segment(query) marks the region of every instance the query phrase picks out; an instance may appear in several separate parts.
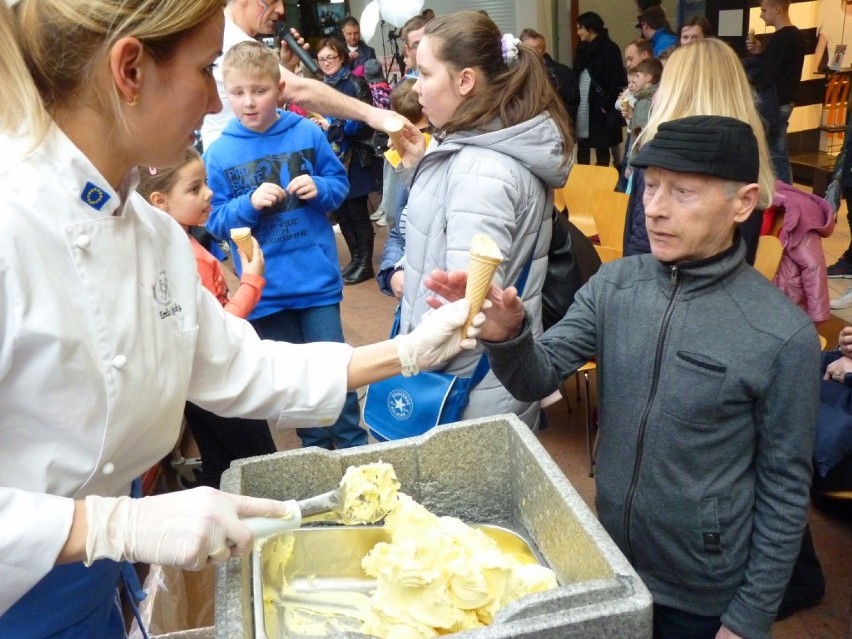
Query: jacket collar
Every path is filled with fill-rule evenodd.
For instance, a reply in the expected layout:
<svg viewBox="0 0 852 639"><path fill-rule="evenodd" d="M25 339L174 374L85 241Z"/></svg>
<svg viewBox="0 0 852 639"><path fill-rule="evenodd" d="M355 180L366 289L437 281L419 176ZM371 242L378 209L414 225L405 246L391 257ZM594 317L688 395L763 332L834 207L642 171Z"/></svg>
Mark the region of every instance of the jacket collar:
<svg viewBox="0 0 852 639"><path fill-rule="evenodd" d="M658 261L660 275L665 281L667 287L672 288L680 284L682 285L682 294L691 294L719 284L745 265L746 246L737 229L732 246L713 256L697 260L674 263Z"/></svg>
<svg viewBox="0 0 852 639"><path fill-rule="evenodd" d="M48 166L52 166L52 180L61 186L78 210L90 218L109 217L122 214L126 202L134 193L139 181L138 171L134 169L126 176L117 190L113 189L92 163L74 144L54 122L49 130L41 147L34 152Z"/></svg>

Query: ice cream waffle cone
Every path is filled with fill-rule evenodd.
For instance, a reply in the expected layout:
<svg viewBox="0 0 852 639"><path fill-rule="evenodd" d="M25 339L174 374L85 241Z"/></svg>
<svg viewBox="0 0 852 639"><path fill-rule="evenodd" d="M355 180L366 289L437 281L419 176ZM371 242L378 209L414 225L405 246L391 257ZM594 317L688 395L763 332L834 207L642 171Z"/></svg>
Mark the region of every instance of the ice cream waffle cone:
<svg viewBox="0 0 852 639"><path fill-rule="evenodd" d="M384 124L384 128L393 144L394 149L400 150L400 141L404 126L404 122L402 118L396 115L392 115L385 120Z"/></svg>
<svg viewBox="0 0 852 639"><path fill-rule="evenodd" d="M253 258L253 245L251 233L251 228L246 227L237 228L231 229L230 234L233 241L239 248L243 250L250 262Z"/></svg>
<svg viewBox="0 0 852 639"><path fill-rule="evenodd" d="M494 274L503 260L499 250L491 239L483 235L474 236L474 241L470 251L470 259L465 296L470 302L470 310L468 318L463 328L462 334L465 335L471 324L473 318L479 311L489 291Z"/></svg>

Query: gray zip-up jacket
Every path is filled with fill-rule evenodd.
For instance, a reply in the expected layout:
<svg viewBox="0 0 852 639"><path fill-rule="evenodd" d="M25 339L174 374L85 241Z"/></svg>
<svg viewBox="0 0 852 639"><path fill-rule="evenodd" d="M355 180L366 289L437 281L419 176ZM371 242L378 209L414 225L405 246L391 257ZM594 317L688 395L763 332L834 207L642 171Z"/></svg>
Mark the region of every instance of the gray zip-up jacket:
<svg viewBox="0 0 852 639"><path fill-rule="evenodd" d="M472 236L483 232L494 240L506 259L499 268L494 280L500 286L516 283L531 253L534 258L522 296L532 315L536 332L541 332L541 289L547 269L547 255L551 234L552 187L564 185L571 165L563 162L564 149L557 129L549 115L545 113L517 125L485 133L479 132L455 134L439 144L434 140L415 172L406 212L404 290L401 311L401 332L405 333L418 324L427 309L424 278L434 270L467 269ZM538 419L538 401L522 402L512 398L490 372L472 392L463 419L514 412L532 428ZM483 350L478 348L458 355L443 369L449 373L469 378ZM550 390L534 400L539 400L557 388L555 384Z"/></svg>
<svg viewBox="0 0 852 639"><path fill-rule="evenodd" d="M648 586L656 603L703 615L721 615L724 625L746 638L767 638L798 552L806 519L819 391L819 343L812 321L744 260L745 248L739 240L734 247L713 258L675 266L661 263L649 254L607 263L579 292L566 317L535 341L527 326L515 340L486 345L493 368L505 387L520 399L534 398L596 355L600 428L596 469L596 509L601 522Z"/></svg>

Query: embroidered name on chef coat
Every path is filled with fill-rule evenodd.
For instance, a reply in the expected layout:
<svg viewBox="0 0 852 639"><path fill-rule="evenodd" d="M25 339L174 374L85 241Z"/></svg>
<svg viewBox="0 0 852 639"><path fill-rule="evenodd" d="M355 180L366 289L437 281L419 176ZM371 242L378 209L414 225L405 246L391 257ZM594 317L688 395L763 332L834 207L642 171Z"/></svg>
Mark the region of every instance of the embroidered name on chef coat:
<svg viewBox="0 0 852 639"><path fill-rule="evenodd" d="M84 186L80 196L81 200L88 205L96 210L100 211L105 204L112 196L104 189L91 182L87 182Z"/></svg>

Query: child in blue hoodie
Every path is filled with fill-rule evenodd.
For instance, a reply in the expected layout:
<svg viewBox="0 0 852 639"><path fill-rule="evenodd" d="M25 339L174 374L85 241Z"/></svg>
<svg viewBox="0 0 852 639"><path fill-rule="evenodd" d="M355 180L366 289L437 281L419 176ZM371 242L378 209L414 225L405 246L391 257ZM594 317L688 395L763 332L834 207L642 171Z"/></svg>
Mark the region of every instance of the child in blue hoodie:
<svg viewBox="0 0 852 639"><path fill-rule="evenodd" d="M204 153L209 183L214 195L207 229L218 239L228 239L235 255L237 250L230 238L230 228L249 227L263 250L266 262L267 287L249 319L262 338L297 343L321 341L344 341L340 312L342 285L335 236L326 213L342 205L349 188L346 172L319 128L305 118L276 108L282 85L277 57L260 43L245 41L231 48L223 59L223 78L229 101L236 117L229 122L222 134ZM296 429L304 446L316 445L327 449L342 448L368 443L366 431L359 426L360 414L356 392L349 392L339 420L329 428Z"/></svg>

